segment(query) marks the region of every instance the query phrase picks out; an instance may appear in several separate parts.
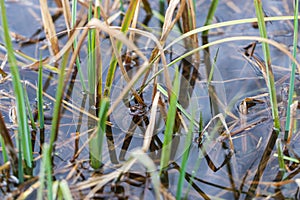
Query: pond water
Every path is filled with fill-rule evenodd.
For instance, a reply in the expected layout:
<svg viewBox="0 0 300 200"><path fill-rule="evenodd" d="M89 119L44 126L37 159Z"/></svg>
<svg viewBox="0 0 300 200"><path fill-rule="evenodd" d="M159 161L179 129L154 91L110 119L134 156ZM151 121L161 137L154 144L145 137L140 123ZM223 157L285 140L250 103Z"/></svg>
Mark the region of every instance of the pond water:
<svg viewBox="0 0 300 200"><path fill-rule="evenodd" d="M204 53L200 52L201 62L195 67L192 56L178 63L181 83L178 103L198 121L201 113L205 127L215 115L222 113L230 130L235 152L231 151L228 138L219 135L224 132L223 124L216 130L217 119L204 131L211 135L201 139L196 127L190 150L184 191L188 193L188 199L245 199L257 196L257 199L269 197L276 199L288 198L293 199L299 198L299 188L295 181L299 179L299 165L291 162L289 171L285 174L287 182L282 181L277 158L272 154L276 153L272 116L266 83L261 73L251 61L244 56L245 49L251 41L238 41L209 47L209 57L205 57ZM143 145L145 129L149 123L150 110L152 106L152 84L147 85L142 94L146 105L141 108L129 93L112 113L109 119L112 125L108 126L104 144L103 170L98 175L89 165L89 146L87 141L97 124L96 120L85 113L96 114L93 96L83 92L78 73L74 72L71 80L68 85L56 145L56 155L54 159L54 179L67 179L75 199L81 199L94 188L80 189L79 184L91 178L107 174L119 168L130 156L131 152ZM11 31L24 37L39 40L34 42L14 38L14 47L34 58L39 59L40 48L46 45L38 1L6 2L9 22ZM94 198L118 199L156 199L150 185L150 178L142 164L136 164L124 174L122 180L111 182L96 193ZM289 81L290 59L278 49L271 47L272 62L275 78L282 124L285 119L285 91ZM179 173L186 135L185 129L181 126L173 139L171 158L173 162L168 166L163 183L167 189L166 195L175 196ZM213 23L245 18L255 17L255 10L252 1L220 0ZM45 111L46 125L43 138L48 142L58 75L45 69L43 74ZM293 21L275 21L267 24L268 36L291 50L293 40ZM207 40L211 42L222 38L236 36L259 36L259 31L251 24L241 24L211 30ZM14 103L11 79L0 83L0 109L13 136L16 126L10 121L9 112ZM32 109L36 108L36 95L37 73L29 68L31 62L19 56L21 78L27 82L27 90ZM165 126L161 108L159 109L154 131L155 138L148 154L159 168L159 163ZM285 1L263 1L264 9L267 16L293 15L293 3ZM115 101L127 84L122 75L121 71L117 68L111 95L111 104ZM108 39L103 39L100 49L103 56L103 74L107 73L112 50ZM204 24L210 1L196 1L197 11L197 28ZM166 54L168 63L187 51L188 47L183 42L170 48ZM41 137L38 133L34 148L36 161L33 176L38 175L40 168ZM154 46L141 35L135 43L149 58ZM299 158L299 133L298 128L289 146L291 157ZM135 57L127 68L130 79L136 73L143 60ZM207 63L211 64L218 51L211 85L208 86L206 73ZM85 82L87 86L86 56L86 44L80 52ZM160 21L153 15L146 24L154 31L160 31ZM65 29L63 16L59 15L55 22L58 32ZM255 56L264 57L259 42L255 50ZM167 43L178 37L178 31L174 30L171 34ZM164 77L162 73L158 78L159 84L165 89ZM55 3L51 2L50 5L53 16L57 11ZM61 47L68 40L65 34L60 39ZM244 102L248 109L246 113L241 113L241 106ZM295 82L297 95L299 95L299 76ZM173 65L169 70L172 79L176 71ZM1 46L0 56L2 60L6 50ZM141 79L133 87L138 90L143 80ZM158 10L158 4L151 2L151 7ZM188 118L183 113L183 120L189 124ZM43 51L43 57L49 56L49 52ZM162 100L167 102L167 97L162 95ZM70 169L77 171L70 176ZM199 141L203 142L203 147L199 148ZM198 42L202 44L201 35ZM8 71L7 64L3 70ZM146 12L141 10L142 17ZM14 16L17 11L18 17ZM188 186L190 180L192 185Z"/></svg>

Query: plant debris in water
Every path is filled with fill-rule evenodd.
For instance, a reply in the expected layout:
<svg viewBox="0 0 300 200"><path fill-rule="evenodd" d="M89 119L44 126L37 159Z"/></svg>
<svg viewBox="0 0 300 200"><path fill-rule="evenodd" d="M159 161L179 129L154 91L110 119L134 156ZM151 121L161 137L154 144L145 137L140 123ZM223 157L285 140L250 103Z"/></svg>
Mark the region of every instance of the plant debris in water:
<svg viewBox="0 0 300 200"><path fill-rule="evenodd" d="M147 0L117 1L58 1L23 1L17 2L0 0L1 19L0 60L0 199L217 199L299 199L300 175L299 120L300 71L297 35L298 20L298 1L229 1L225 0L203 1L176 0L151 2Z"/></svg>

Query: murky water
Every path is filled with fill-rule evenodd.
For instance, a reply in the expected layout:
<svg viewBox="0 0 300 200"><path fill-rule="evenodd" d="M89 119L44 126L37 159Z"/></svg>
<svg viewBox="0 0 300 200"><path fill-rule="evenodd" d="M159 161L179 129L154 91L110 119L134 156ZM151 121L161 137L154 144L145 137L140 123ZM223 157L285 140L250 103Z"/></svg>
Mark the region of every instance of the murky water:
<svg viewBox="0 0 300 200"><path fill-rule="evenodd" d="M194 117L198 123L201 112L205 126L215 114L222 113L231 132L234 146L234 154L230 151L228 139L219 136L222 129L217 130L211 141L205 137L204 147L199 148L199 134L196 129L190 149L185 187L188 192L188 199L208 199L213 198L234 199L243 199L252 197L256 193L258 199L273 195L279 198L299 198L298 186L295 182L299 177L299 166L294 164L286 175L291 182L281 182L277 157L273 156L275 152L272 128L272 118L266 84L260 71L243 56L245 47L249 45L250 41L240 41L213 46L209 50L211 63L218 50L218 55L211 85L213 93L212 95L207 84L206 69L204 55L201 51L201 60L197 71L190 57L178 64L181 74L181 88L179 96L179 102L186 111ZM54 170L56 179L65 178L72 167L77 163L77 173L67 181L75 185L72 189L76 198L80 198L89 190L77 191L76 184L89 178L91 171L88 164L89 154L88 138L96 125L96 121L79 110L83 109L88 113L95 115L94 102L91 96L83 92L78 74L74 73L73 81L68 86L69 91L65 101L73 105L63 108L63 114L59 131L56 150L57 155L54 159ZM142 146L144 133L148 125L152 98L152 84L143 91L143 98L146 105L141 109L139 104L133 100L132 94L128 94L118 106L110 117L112 125L108 127L105 140L104 155L104 172L112 171L121 163L128 158L133 150ZM114 186L105 186L102 191L96 194L100 198L135 198L154 199L145 170L141 165L136 165L124 175L124 180L119 182ZM34 35L41 28L39 7L35 3L8 2L7 7L11 30L27 38L43 38L43 31ZM237 19L255 17L253 1L228 1L224 0L219 2L214 23ZM184 150L185 131L181 126L173 141L172 160L174 161L168 168L164 184L168 186L168 190L172 195L176 194L180 165ZM288 80L290 62L289 58L277 49L271 46L271 52L280 109L283 114L285 108L283 92ZM44 92L51 96L43 98L47 107L46 116L45 141L48 141L51 124L51 116L54 103L51 97L55 97L57 79L57 75L45 70L43 79L44 83ZM266 24L270 38L290 48L293 41L293 29L291 21L278 21ZM212 41L227 37L244 35L259 36L259 31L250 24L245 24L211 30L208 40ZM0 84L0 104L5 120L13 133L13 125L9 120L9 110L13 103L12 86L10 80ZM158 166L161 153L161 145L163 140L164 124L163 117L159 114L156 122L153 143L148 153ZM292 4L285 1L263 1L265 11L268 16L287 15L293 15ZM37 72L24 68L20 69L23 79L29 82L27 89L33 109L35 104ZM25 41L15 40L14 44L16 48L37 59L39 58L39 48L45 44L43 40L37 43L24 45ZM111 97L112 104L127 84L118 69L117 70ZM111 45L105 39L100 47L102 51L105 75L110 59L109 50ZM166 55L169 62L185 52L187 48L182 45L176 45ZM154 45L150 44L141 36L137 42L137 46L149 57ZM290 145L294 152L293 157L298 157L300 151L297 145L299 141L299 131L296 132ZM142 60L138 58L128 68L128 74L133 76L137 71ZM245 98L252 98L252 105L246 113L241 113L241 104ZM207 13L198 11L197 16L197 23L198 27L203 25ZM197 1L198 10L208 10L210 1ZM159 20L153 16L148 22L148 27L159 27ZM35 143L35 158L39 155L41 142L39 136ZM62 15L56 21L57 30L64 30ZM86 46L81 51L83 69L85 69ZM263 57L261 44L257 44L255 54ZM162 88L166 88L163 75L159 75L158 81ZM213 133L216 122L207 128L206 132ZM296 90L299 96L299 78L296 78ZM39 160L34 171L35 176L39 170ZM173 78L175 70L172 66L169 72ZM134 89L141 87L142 80L139 80ZM16 12L20 13L18 20L12 15ZM21 63L31 63L18 58ZM184 122L188 122L187 117L183 115ZM171 34L176 39L177 31ZM43 56L48 56L47 52L43 50ZM188 187L188 181L192 181L192 186ZM66 37L60 40L62 45ZM285 115L281 115L283 124ZM276 180L281 184L275 185ZM5 51L1 49L1 56ZM167 101L167 96L162 99Z"/></svg>

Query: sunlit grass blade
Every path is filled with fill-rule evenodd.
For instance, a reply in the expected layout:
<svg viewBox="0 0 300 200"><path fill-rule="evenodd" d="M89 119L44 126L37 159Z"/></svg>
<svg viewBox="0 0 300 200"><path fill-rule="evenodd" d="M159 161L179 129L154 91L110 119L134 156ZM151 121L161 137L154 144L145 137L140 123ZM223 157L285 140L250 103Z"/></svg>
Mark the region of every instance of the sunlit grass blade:
<svg viewBox="0 0 300 200"><path fill-rule="evenodd" d="M209 86L211 82L213 77L214 71L216 64L217 59L219 51L219 48L218 48L213 61L209 75L207 82L207 83Z"/></svg>
<svg viewBox="0 0 300 200"><path fill-rule="evenodd" d="M96 79L96 57L95 53L96 53L95 49L96 47L95 43L96 37L96 31L95 29L91 29L88 33L88 74L88 85L90 94L94 94L95 93ZM89 3L88 20L91 20L93 16L92 17L93 9L93 1L90 1Z"/></svg>
<svg viewBox="0 0 300 200"><path fill-rule="evenodd" d="M63 181L60 181L59 185L59 189L62 195L61 198L67 200L71 200L73 199L72 196L70 189L66 180L61 180Z"/></svg>
<svg viewBox="0 0 300 200"><path fill-rule="evenodd" d="M104 137L106 132L106 127L107 113L109 106L109 99L105 98L103 98L102 100L101 98L100 106L98 126L96 132L91 136L93 137L90 142L90 149L91 165L94 169L98 169L102 164L102 153Z"/></svg>
<svg viewBox="0 0 300 200"><path fill-rule="evenodd" d="M182 105L177 102L176 101L176 106L180 111L181 112L182 112L184 116L188 118L191 122L193 122L196 127L198 127L198 125L199 125L197 121L193 119L191 115L182 107ZM157 86L158 91L160 91L165 97L169 98L167 91L158 83Z"/></svg>
<svg viewBox="0 0 300 200"><path fill-rule="evenodd" d="M184 153L183 153L181 165L179 178L177 188L176 199L181 199L182 195L184 182L185 178L186 169L189 156L190 151L190 147L192 143L192 139L194 126L192 122L190 122L190 123L187 135L185 140L184 147Z"/></svg>
<svg viewBox="0 0 300 200"><path fill-rule="evenodd" d="M288 99L287 112L285 128L285 134L284 139L286 140L288 139L288 135L290 123L290 115L291 111L290 107L293 101L294 87L295 77L296 67L296 63L294 62L292 62L292 67L290 76L289 95ZM294 28L293 47L293 55L295 59L297 55L298 41L298 20L299 4L299 0L296 0L295 2L294 15Z"/></svg>
<svg viewBox="0 0 300 200"><path fill-rule="evenodd" d="M49 147L50 154L51 156L54 147L54 143L57 137L58 130L60 118L60 112L61 104L64 92L63 90L64 86L65 76L65 67L66 67L69 55L69 51L67 51L66 54L64 54L61 65L58 82L56 94L56 98L55 96L56 101L54 107L52 122L51 124L52 124Z"/></svg>
<svg viewBox="0 0 300 200"><path fill-rule="evenodd" d="M170 102L167 115L166 126L164 134L164 139L163 143L161 159L160 164L160 174L162 173L164 169L168 166L170 158L173 134L173 130L175 122L177 107L176 105L179 91L179 77L178 66L176 69L172 92L170 98Z"/></svg>
<svg viewBox="0 0 300 200"><path fill-rule="evenodd" d="M31 126L31 128L35 131L37 130L33 115L33 113L31 109L27 91L26 87L27 83L28 82L25 82L24 87L25 98L24 96L26 106L27 108L28 114Z"/></svg>
<svg viewBox="0 0 300 200"><path fill-rule="evenodd" d="M53 194L52 189L53 185L52 180L52 168L51 163L52 163L51 159L50 148L48 144L44 144L43 147L44 149L43 154L40 171L39 176L40 187L39 187L37 195L37 199L44 199L44 195L45 183L47 183L47 195L48 199L54 199L52 198Z"/></svg>
<svg viewBox="0 0 300 200"><path fill-rule="evenodd" d="M215 12L218 5L219 0L213 0L211 3L206 19L204 26L210 25L212 23L214 15L215 15ZM205 30L202 35L205 36L208 34L209 30L210 29L206 30Z"/></svg>
<svg viewBox="0 0 300 200"><path fill-rule="evenodd" d="M267 80L270 98L271 105L272 109L272 115L274 122L274 126L277 131L281 130L280 129L280 125L278 109L276 95L276 90L275 86L274 77L271 66L271 61L269 45L268 43L263 42L262 44L265 61L267 77L268 80ZM262 8L262 4L260 0L254 0L257 18L258 18L258 22L260 34L262 38L267 38L267 33L264 18L264 13Z"/></svg>
<svg viewBox="0 0 300 200"><path fill-rule="evenodd" d="M8 156L6 150L6 146L4 141L2 137L3 136L0 136L0 140L2 152L2 158L4 163L8 161Z"/></svg>
<svg viewBox="0 0 300 200"><path fill-rule="evenodd" d="M289 161L297 163L297 164L300 163L300 161L298 159L286 156L283 156L283 159ZM280 156L276 153L274 153L273 156L277 157Z"/></svg>
<svg viewBox="0 0 300 200"><path fill-rule="evenodd" d="M32 154L32 150L31 137L28 124L26 112L26 107L24 99L24 93L16 60L11 40L9 33L9 30L6 15L6 10L4 0L0 0L1 15L2 21L3 35L7 50L8 58L9 63L12 76L14 93L16 97L17 114L18 126L18 131L20 135L20 140L22 143L22 147L24 160L26 161L26 165L30 168L32 167L32 161L33 157ZM21 162L22 158L19 162Z"/></svg>
<svg viewBox="0 0 300 200"><path fill-rule="evenodd" d="M117 64L117 60L115 56L116 55L113 55L109 66L108 73L106 78L106 82L104 91L104 95L105 97L109 97L112 84ZM136 9L137 4L137 0L133 0L131 1L122 24L121 31L121 32L126 33L129 27L134 15L134 13ZM119 40L117 43L117 50L120 51L121 51L122 47L122 44Z"/></svg>

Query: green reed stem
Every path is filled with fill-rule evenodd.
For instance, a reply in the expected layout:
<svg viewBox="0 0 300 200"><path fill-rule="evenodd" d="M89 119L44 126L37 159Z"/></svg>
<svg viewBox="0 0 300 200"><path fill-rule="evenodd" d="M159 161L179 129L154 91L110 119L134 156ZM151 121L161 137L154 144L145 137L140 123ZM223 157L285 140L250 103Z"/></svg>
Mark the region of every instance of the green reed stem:
<svg viewBox="0 0 300 200"><path fill-rule="evenodd" d="M215 15L215 12L218 5L219 0L213 0L211 3L208 14L207 15L205 23L204 27L205 26L210 25L212 23L214 15ZM208 34L209 30L205 30L207 31L204 31L202 35L205 36Z"/></svg>
<svg viewBox="0 0 300 200"><path fill-rule="evenodd" d="M100 109L98 117L99 117L98 125L96 133L91 137L93 137L90 141L90 149L91 165L94 169L98 169L102 164L102 154L104 138L106 132L106 128L107 114L109 108L109 104L110 102L108 98L102 98L100 104Z"/></svg>
<svg viewBox="0 0 300 200"><path fill-rule="evenodd" d="M79 58L79 56L77 56L76 61L76 66L78 70L81 84L82 86L83 91L86 92L86 87L84 81L82 69ZM71 27L72 29L75 28L76 24L77 5L77 0L72 0L72 12L71 16L72 14ZM73 44L74 49L76 49L77 45L77 41L75 38Z"/></svg>
<svg viewBox="0 0 300 200"><path fill-rule="evenodd" d="M190 148L192 143L192 139L194 126L192 122L191 122L189 126L189 127L186 139L185 138L184 152L182 158L182 160L181 165L179 178L177 188L176 199L181 199L183 190L184 182L185 178L186 170L187 165L190 151Z"/></svg>
<svg viewBox="0 0 300 200"><path fill-rule="evenodd" d="M90 94L94 94L95 93L96 79L96 52L95 50L96 46L95 44L96 32L93 28L92 30L89 30L88 35L88 85ZM89 6L88 16L88 20L91 20L93 16L92 17L93 5L92 7L93 3L94 2L90 1Z"/></svg>
<svg viewBox="0 0 300 200"><path fill-rule="evenodd" d="M32 169L32 159L33 161L32 150L31 137L27 120L26 109L24 98L24 93L17 64L16 57L15 58L13 47L9 33L9 29L6 14L6 10L4 0L0 0L0 4L1 14L2 21L3 35L7 50L8 58L10 69L12 75L12 79L14 92L16 99L17 114L18 126L18 130L22 144L21 146L23 151L23 156L27 166ZM18 162L22 162L21 158Z"/></svg>
<svg viewBox="0 0 300 200"><path fill-rule="evenodd" d="M296 68L296 63L294 62L292 62L292 67L290 77L289 93L287 109L286 121L285 128L285 134L284 139L287 140L288 136L290 121L291 105L293 101L294 87L295 76ZM298 14L299 4L299 0L296 0L295 2L294 15L294 29L293 48L293 56L296 60L297 51L298 37Z"/></svg>
<svg viewBox="0 0 300 200"><path fill-rule="evenodd" d="M43 74L42 62L40 61L39 65L38 78L37 96L37 101L38 115L39 125L40 129L44 129L44 117L43 100L43 82L42 78Z"/></svg>
<svg viewBox="0 0 300 200"><path fill-rule="evenodd" d="M274 77L271 66L271 61L269 45L268 43L263 42L262 45L265 60L266 66L267 80L269 92L272 111L272 115L274 123L274 126L277 132L280 130L280 125L278 109L276 95L276 91ZM262 4L260 0L254 0L254 1L259 28L260 34L262 38L267 38L267 34L266 29L264 18L264 13L262 8Z"/></svg>
<svg viewBox="0 0 300 200"><path fill-rule="evenodd" d="M33 113L31 109L27 91L26 86L26 82L24 85L24 90L25 96L24 98L27 109L27 113L29 117L30 122L32 129L36 131L37 130L33 115Z"/></svg>
<svg viewBox="0 0 300 200"><path fill-rule="evenodd" d="M40 200L44 199L44 194L45 182L46 180L47 186L47 195L48 199L53 199L53 192L52 188L53 184L52 179L52 172L50 148L48 144L44 144L43 146L44 152L43 150L43 155L42 159L41 166L39 174L39 178L40 186L37 193L37 199Z"/></svg>
<svg viewBox="0 0 300 200"><path fill-rule="evenodd" d="M0 134L0 141L2 149L2 151L3 163L7 162L8 161L8 157L6 149L6 146L3 138Z"/></svg>
<svg viewBox="0 0 300 200"><path fill-rule="evenodd" d="M64 86L65 72L65 70L67 63L69 55L69 51L67 51L63 56L60 70L58 82L56 94L56 98L55 96L56 101L54 107L52 122L51 121L52 126L51 130L49 148L50 155L51 155L54 147L54 143L57 137L58 128L59 126L60 116L60 112L61 104L64 92L63 90Z"/></svg>
<svg viewBox="0 0 300 200"><path fill-rule="evenodd" d="M177 108L176 104L177 102L179 91L179 76L178 67L176 67L175 78L174 77L173 89L170 98L170 102L167 115L165 132L164 133L164 139L163 143L161 159L160 164L160 175L161 175L164 169L168 166L170 158L170 156L172 148L173 129L175 124L175 120Z"/></svg>
<svg viewBox="0 0 300 200"><path fill-rule="evenodd" d="M111 60L106 79L106 82L104 91L104 95L105 97L109 97L112 84L114 78L114 74L116 69L117 64L117 60L116 55L113 55L112 59ZM130 25L134 15L138 1L137 3L137 0L132 0L131 2L130 0L130 4L126 13L125 16L123 23L122 22L121 32L126 33ZM117 43L117 51L119 51L120 52L122 48L122 44L119 40Z"/></svg>
<svg viewBox="0 0 300 200"><path fill-rule="evenodd" d="M286 170L285 168L284 157L283 152L282 148L283 149L281 141L281 139L277 139L276 143L277 149L278 158L280 170L283 174Z"/></svg>
<svg viewBox="0 0 300 200"><path fill-rule="evenodd" d="M216 64L217 59L219 51L219 48L218 48L212 64L211 68L207 82L207 83L209 86L211 82L213 77L214 71Z"/></svg>
<svg viewBox="0 0 300 200"><path fill-rule="evenodd" d="M182 106L182 105L177 102L176 105L177 109L179 109L185 117L193 123L194 123L194 126L199 127L198 125L200 124L195 120L194 119ZM158 83L157 82L157 87L158 91L160 91L165 97L169 98L168 96L168 92Z"/></svg>
<svg viewBox="0 0 300 200"><path fill-rule="evenodd" d="M73 199L70 189L66 180L62 180L61 182L60 180L59 187L59 188L62 194L62 198L61 199L69 200L73 200ZM59 197L58 199L60 199Z"/></svg>

